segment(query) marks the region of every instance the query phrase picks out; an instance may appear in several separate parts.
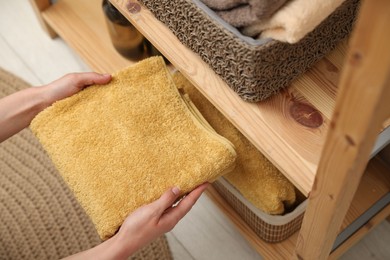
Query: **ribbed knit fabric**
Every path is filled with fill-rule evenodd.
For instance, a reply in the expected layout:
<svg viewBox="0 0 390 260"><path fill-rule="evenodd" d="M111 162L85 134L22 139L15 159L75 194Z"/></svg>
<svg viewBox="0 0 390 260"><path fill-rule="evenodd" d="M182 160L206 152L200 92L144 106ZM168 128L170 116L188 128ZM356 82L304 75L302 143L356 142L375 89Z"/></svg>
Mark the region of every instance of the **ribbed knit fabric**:
<svg viewBox="0 0 390 260"><path fill-rule="evenodd" d="M24 130L0 144L0 259L59 259L92 247L101 242L94 226L60 176L38 141L28 129ZM135 255L132 259L172 259L165 236L164 235ZM0 68L0 98L30 86L22 80L5 71Z"/></svg>

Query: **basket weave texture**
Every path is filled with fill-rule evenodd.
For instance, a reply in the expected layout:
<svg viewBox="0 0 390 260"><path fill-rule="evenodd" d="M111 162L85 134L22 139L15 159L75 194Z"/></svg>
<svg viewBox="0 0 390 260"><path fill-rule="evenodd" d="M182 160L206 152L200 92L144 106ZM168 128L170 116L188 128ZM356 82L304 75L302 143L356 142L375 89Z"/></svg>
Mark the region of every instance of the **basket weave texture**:
<svg viewBox="0 0 390 260"><path fill-rule="evenodd" d="M178 0L174 1L164 0L140 0L145 6L177 36L180 41L200 56L242 99L252 102L261 101L277 93L282 89L286 87L296 78L307 70L319 59L335 48L338 42L345 38L351 32L359 4L359 0L347 0L316 28L299 42L295 44L282 43L271 39L264 44L258 45L246 42L207 13L190 0Z"/></svg>
<svg viewBox="0 0 390 260"><path fill-rule="evenodd" d="M226 201L242 218L255 233L262 239L267 242L274 243L280 242L286 239L296 232L301 226L304 214L304 212L298 215L290 221L284 224L280 225L276 225L268 222L260 217L248 207L247 207L243 201L242 201L230 191L230 187L226 187L223 183L218 180L212 184L217 191Z"/></svg>

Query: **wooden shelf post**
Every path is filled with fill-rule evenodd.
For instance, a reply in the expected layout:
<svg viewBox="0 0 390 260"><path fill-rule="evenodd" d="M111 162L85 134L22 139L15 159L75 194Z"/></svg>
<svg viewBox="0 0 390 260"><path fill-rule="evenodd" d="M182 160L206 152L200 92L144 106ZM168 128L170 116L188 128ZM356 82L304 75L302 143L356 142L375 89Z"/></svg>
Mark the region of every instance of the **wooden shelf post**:
<svg viewBox="0 0 390 260"><path fill-rule="evenodd" d="M309 202L297 243L293 258L298 259L326 259L330 251L359 183L360 179L369 159L370 153L383 122L390 114L390 49L390 35L386 32L390 23L390 1L384 0L363 2L357 24L351 39L349 52L344 67L340 83L340 91L324 148L312 190L309 197Z"/></svg>

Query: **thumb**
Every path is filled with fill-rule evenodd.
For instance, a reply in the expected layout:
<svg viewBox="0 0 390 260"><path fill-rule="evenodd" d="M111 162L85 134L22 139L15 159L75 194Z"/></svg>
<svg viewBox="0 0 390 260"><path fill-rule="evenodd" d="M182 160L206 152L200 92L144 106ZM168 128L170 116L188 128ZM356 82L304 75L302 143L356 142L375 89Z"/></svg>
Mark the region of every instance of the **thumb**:
<svg viewBox="0 0 390 260"><path fill-rule="evenodd" d="M159 199L153 202L154 205L157 209L160 215L168 208L172 206L179 196L180 192L180 190L178 187L174 187L169 189L164 193L162 195Z"/></svg>
<svg viewBox="0 0 390 260"><path fill-rule="evenodd" d="M88 72L86 73L82 73L74 74L74 78L70 79L74 81L74 85L81 89L91 85L96 84L100 85L108 83L111 79L113 77L109 74L101 74L93 72Z"/></svg>

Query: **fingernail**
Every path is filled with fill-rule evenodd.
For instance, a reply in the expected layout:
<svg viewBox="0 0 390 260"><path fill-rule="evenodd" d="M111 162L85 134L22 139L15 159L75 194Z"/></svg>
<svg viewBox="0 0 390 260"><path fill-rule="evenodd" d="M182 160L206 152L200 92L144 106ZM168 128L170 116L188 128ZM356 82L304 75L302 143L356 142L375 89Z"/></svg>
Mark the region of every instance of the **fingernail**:
<svg viewBox="0 0 390 260"><path fill-rule="evenodd" d="M175 195L178 195L180 193L180 189L178 187L174 187L173 186L172 191Z"/></svg>

